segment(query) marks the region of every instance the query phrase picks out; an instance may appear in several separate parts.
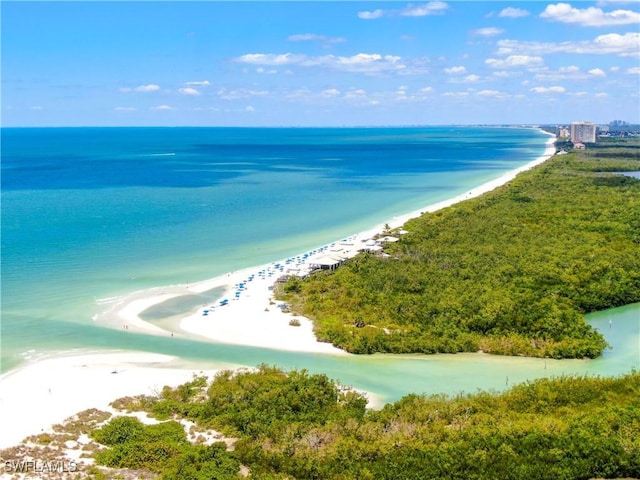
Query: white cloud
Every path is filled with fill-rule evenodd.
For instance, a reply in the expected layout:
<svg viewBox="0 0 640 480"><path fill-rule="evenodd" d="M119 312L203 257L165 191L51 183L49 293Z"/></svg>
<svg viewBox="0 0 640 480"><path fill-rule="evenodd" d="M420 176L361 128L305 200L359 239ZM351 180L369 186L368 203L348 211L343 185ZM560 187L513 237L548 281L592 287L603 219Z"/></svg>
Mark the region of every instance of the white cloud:
<svg viewBox="0 0 640 480"><path fill-rule="evenodd" d="M228 90L224 89L220 89L217 93L222 99L227 100L233 100L250 98L255 97L264 97L269 95L269 91L263 90L240 89Z"/></svg>
<svg viewBox="0 0 640 480"><path fill-rule="evenodd" d="M476 93L477 96L489 97L498 98L503 98L507 96L505 93L495 90L481 90Z"/></svg>
<svg viewBox="0 0 640 480"><path fill-rule="evenodd" d="M595 68L588 71L589 74L596 77L606 77L606 73L601 69L599 68Z"/></svg>
<svg viewBox="0 0 640 480"><path fill-rule="evenodd" d="M463 66L456 66L452 67L443 69L445 73L450 74L457 74L466 73L466 68Z"/></svg>
<svg viewBox="0 0 640 480"><path fill-rule="evenodd" d="M535 80L545 82L556 82L564 80L572 80L587 79L588 75L581 71L579 67L572 65L566 67L562 67L555 71L546 68L538 69L535 76Z"/></svg>
<svg viewBox="0 0 640 480"><path fill-rule="evenodd" d="M485 27L487 28L482 28L474 30L472 30L472 34L477 36L490 37L499 35L505 32L504 31L504 30L500 28L492 27Z"/></svg>
<svg viewBox="0 0 640 480"><path fill-rule="evenodd" d="M190 86L209 86L211 85L209 81L207 80L203 80L205 81L194 81L186 82L185 85Z"/></svg>
<svg viewBox="0 0 640 480"><path fill-rule="evenodd" d="M351 72L374 73L403 70L407 67L402 62L399 56L360 53L349 57L335 56L331 55L317 58L310 64L315 64L325 66L332 68Z"/></svg>
<svg viewBox="0 0 640 480"><path fill-rule="evenodd" d="M277 69L268 69L268 70L262 67L260 67L256 69L256 72L260 74L268 74L270 75L279 73Z"/></svg>
<svg viewBox="0 0 640 480"><path fill-rule="evenodd" d="M432 1L421 5L416 5L410 4L400 10L386 10L378 9L371 11L360 11L356 14L360 19L371 20L380 18L384 16L396 16L419 17L442 14L449 8L448 4L442 1Z"/></svg>
<svg viewBox="0 0 640 480"><path fill-rule="evenodd" d="M600 92L602 93L597 93L595 96L598 98L605 98L609 96L609 94L605 92Z"/></svg>
<svg viewBox="0 0 640 480"><path fill-rule="evenodd" d="M309 89L305 88L301 88L287 92L285 96L288 100L292 100L297 101L300 99L309 98L312 94L312 93Z"/></svg>
<svg viewBox="0 0 640 480"><path fill-rule="evenodd" d="M366 90L359 88L354 88L344 91L334 88L314 91L307 88L296 88L298 89L289 90L282 92L282 98L287 101L298 103L306 103L314 105L326 105L330 102L338 100L343 103L361 106L368 106L374 104L375 100Z"/></svg>
<svg viewBox="0 0 640 480"><path fill-rule="evenodd" d="M189 87L184 87L186 88L180 88L179 91L181 94L191 96L199 96L201 93L197 90L193 88Z"/></svg>
<svg viewBox="0 0 640 480"><path fill-rule="evenodd" d="M248 112L254 112L255 110L255 108L253 106L249 105L245 107L245 111Z"/></svg>
<svg viewBox="0 0 640 480"><path fill-rule="evenodd" d="M168 105L164 104L163 105L159 105L151 108L154 110L163 111L167 111L174 110L174 108Z"/></svg>
<svg viewBox="0 0 640 480"><path fill-rule="evenodd" d="M134 87L134 91L139 92L152 92L160 90L159 86L155 84L150 84L146 85L141 85L135 88Z"/></svg>
<svg viewBox="0 0 640 480"><path fill-rule="evenodd" d="M636 57L640 55L640 33L634 32L629 32L623 35L614 33L597 36L594 40L588 41L580 41L555 43L537 42L533 41L529 42L523 42L515 40L500 40L497 42L498 48L497 54L504 55L523 54L536 55L556 53L587 54L612 54L622 56L632 56Z"/></svg>
<svg viewBox="0 0 640 480"><path fill-rule="evenodd" d="M640 74L640 67L633 67L626 70L626 73L631 74Z"/></svg>
<svg viewBox="0 0 640 480"><path fill-rule="evenodd" d="M535 93L545 94L548 93L565 93L566 91L567 90L563 87L559 86L553 86L549 87L535 87L530 90L531 91Z"/></svg>
<svg viewBox="0 0 640 480"><path fill-rule="evenodd" d="M152 92L160 90L159 86L155 84L149 84L147 85L141 85L137 87L133 88L127 87L122 87L118 90L123 93L134 92Z"/></svg>
<svg viewBox="0 0 640 480"><path fill-rule="evenodd" d="M382 55L378 54L372 54L361 53L348 57L334 57L332 56L320 57L320 61L331 60L335 59L338 63L346 65L363 64L370 64L378 61L382 59ZM401 57L387 57L392 61L397 61Z"/></svg>
<svg viewBox="0 0 640 480"><path fill-rule="evenodd" d="M600 35L593 41L594 53L601 53L605 54L612 53L624 56L638 56L640 52L640 33L636 32L634 33L627 33L623 35L613 33L611 34Z"/></svg>
<svg viewBox="0 0 640 480"><path fill-rule="evenodd" d="M616 72L620 71L620 67L618 66L614 66L610 68L611 73L612 72Z"/></svg>
<svg viewBox="0 0 640 480"><path fill-rule="evenodd" d="M361 53L347 57L343 56L328 55L312 57L300 54L284 53L286 54L248 54L235 58L236 62L270 66L287 64L308 67L326 68L355 73L373 74L394 72L405 74L424 73L424 59L417 59L413 61L413 65L407 65L401 57L376 53Z"/></svg>
<svg viewBox="0 0 640 480"><path fill-rule="evenodd" d="M463 81L466 83L473 83L477 82L480 78L478 75L472 74L464 77Z"/></svg>
<svg viewBox="0 0 640 480"><path fill-rule="evenodd" d="M574 8L569 3L560 3L553 5L548 5L539 17L546 19L563 23L574 23L583 26L595 27L621 25L636 24L640 23L640 13L634 12L630 10L616 10L605 13L602 9L594 7L583 9Z"/></svg>
<svg viewBox="0 0 640 480"><path fill-rule="evenodd" d="M562 67L555 71L544 68L537 71L535 76L535 80L545 82L557 82L567 80L588 80L597 77L607 77L605 71L599 68L595 68L591 69L586 72L581 71L579 67L571 65L573 66Z"/></svg>
<svg viewBox="0 0 640 480"><path fill-rule="evenodd" d="M340 90L333 88L331 89L327 89L322 91L321 94L324 97L330 98L331 97L335 97L341 94Z"/></svg>
<svg viewBox="0 0 640 480"><path fill-rule="evenodd" d="M264 54L258 53L256 54L247 54L236 58L235 61L243 63L274 66L294 64L300 63L308 57L304 55L288 53L282 54Z"/></svg>
<svg viewBox="0 0 640 480"><path fill-rule="evenodd" d="M462 97L466 97L470 94L467 92L446 92L441 96L448 97L452 97L457 98Z"/></svg>
<svg viewBox="0 0 640 480"><path fill-rule="evenodd" d="M345 94L341 97L345 100L355 104L364 105L370 105L371 101L366 90L359 88L361 89L352 89L344 93Z"/></svg>
<svg viewBox="0 0 640 480"><path fill-rule="evenodd" d="M292 90L284 92L283 98L289 101L301 103L307 103L315 105L326 105L339 99L341 104L365 107L381 105L405 104L409 102L423 102L433 98L434 88L430 86L415 89L407 85L399 85L395 89L370 92L362 88L352 88L345 90L341 90L336 88L314 91L305 88Z"/></svg>
<svg viewBox="0 0 640 480"><path fill-rule="evenodd" d="M313 41L320 40L326 38L326 37L315 34L308 33L306 34L300 34L290 35L286 40L296 42L301 41Z"/></svg>
<svg viewBox="0 0 640 480"><path fill-rule="evenodd" d="M415 6L410 4L404 9L400 13L401 16L405 16L418 17L439 14L443 13L448 7L447 3L440 1L433 1L423 5Z"/></svg>
<svg viewBox="0 0 640 480"><path fill-rule="evenodd" d="M328 37L328 36L309 33L299 34L291 35L286 39L292 42L313 41L332 44L346 42L345 38L341 37Z"/></svg>
<svg viewBox="0 0 640 480"><path fill-rule="evenodd" d="M510 55L503 59L494 59L492 58L485 60L485 63L491 67L500 69L518 67L526 67L539 66L543 64L543 60L541 56L519 55Z"/></svg>
<svg viewBox="0 0 640 480"><path fill-rule="evenodd" d="M499 17L514 18L524 17L529 15L530 13L526 10L518 8L508 7L506 8L505 8L499 13Z"/></svg>
<svg viewBox="0 0 640 480"><path fill-rule="evenodd" d="M138 109L134 107L119 106L114 108L115 111L135 111Z"/></svg>
<svg viewBox="0 0 640 480"><path fill-rule="evenodd" d="M610 4L635 4L639 1L637 0L598 0L597 3L598 6L606 6Z"/></svg>
<svg viewBox="0 0 640 480"><path fill-rule="evenodd" d="M384 11L381 9L377 9L373 11L361 11L356 14L359 18L368 20L375 19L382 17L384 15Z"/></svg>

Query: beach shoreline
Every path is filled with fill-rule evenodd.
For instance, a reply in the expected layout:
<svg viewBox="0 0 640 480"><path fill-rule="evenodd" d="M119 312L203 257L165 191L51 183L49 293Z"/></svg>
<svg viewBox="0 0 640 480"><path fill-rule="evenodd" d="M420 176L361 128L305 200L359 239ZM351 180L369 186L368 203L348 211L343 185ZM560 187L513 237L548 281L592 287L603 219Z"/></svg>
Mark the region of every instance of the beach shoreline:
<svg viewBox="0 0 640 480"><path fill-rule="evenodd" d="M318 341L313 332L313 322L303 317L289 314L281 303L274 299L271 288L279 276L286 276L298 271L308 271L312 263L335 248L342 249L339 254L349 259L358 253L357 245L363 245L373 237L382 235L386 228L399 229L409 220L479 196L507 183L520 173L543 163L555 154L554 136L550 134L544 153L532 161L499 177L454 197L390 219L369 229L319 247L308 252L270 263L224 274L195 283L154 289L137 293L119 300L107 311L96 318L97 322L116 328L123 328L142 333L169 336L188 335L213 342L301 352L341 355L347 353L329 344ZM139 318L143 312L168 300L182 295L199 294L217 288L224 288L224 295L184 315L172 331ZM301 325L292 327L289 322L295 318Z"/></svg>
<svg viewBox="0 0 640 480"><path fill-rule="evenodd" d="M192 379L194 375L213 376L222 369L241 367L222 364L209 364L204 368L187 368L176 358L168 355L142 352L110 351L74 351L58 353L20 367L0 376L0 423L2 430L0 437L0 450L18 444L28 436L52 431L53 425L61 423L70 416L90 408L109 410L109 404L117 398L143 394L151 395L159 393L165 385L175 387Z"/></svg>
<svg viewBox="0 0 640 480"><path fill-rule="evenodd" d="M160 336L193 336L213 342L330 355L349 355L330 344L316 341L311 320L296 315L299 327L288 324L294 317L274 299L271 287L278 277L291 269L305 268L313 261L328 251L337 241L301 255L259 266L228 273L196 283L155 288L133 293L123 298L106 299L101 303L105 310L93 318L96 323L118 329ZM187 381L200 370L180 364L175 357L145 352L104 351L77 351L56 353L23 365L0 376L0 423L3 427L3 434L0 438L0 449L17 444L26 436L50 430L51 426L86 408L104 408L116 398L128 395L150 394L166 385L175 386ZM383 233L386 227L397 229L411 219L481 195L509 182L519 173L539 165L555 155L554 137L550 136L542 155L531 162L457 196L393 218L386 222L346 238L351 245ZM184 315L172 329L163 328L139 317L143 312L166 301L185 295L200 294L221 287L225 289L224 297L213 300ZM212 377L220 369L215 366L201 372ZM347 255L356 255L352 249Z"/></svg>

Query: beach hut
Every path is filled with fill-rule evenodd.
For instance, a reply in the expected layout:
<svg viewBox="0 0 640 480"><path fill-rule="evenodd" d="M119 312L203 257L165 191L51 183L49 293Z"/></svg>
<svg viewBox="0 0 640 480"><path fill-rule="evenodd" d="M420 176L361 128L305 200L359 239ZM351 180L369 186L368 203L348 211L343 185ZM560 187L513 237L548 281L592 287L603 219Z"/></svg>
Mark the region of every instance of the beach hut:
<svg viewBox="0 0 640 480"><path fill-rule="evenodd" d="M312 266L312 267L316 269L329 270L334 270L344 262L344 260L342 257L334 255L326 255L321 257L314 260Z"/></svg>
<svg viewBox="0 0 640 480"><path fill-rule="evenodd" d="M383 248L382 246L378 245L369 245L365 244L358 250L362 252L375 253L380 252Z"/></svg>
<svg viewBox="0 0 640 480"><path fill-rule="evenodd" d="M390 236L385 236L379 240L379 242L384 243L394 243L399 241L399 238Z"/></svg>

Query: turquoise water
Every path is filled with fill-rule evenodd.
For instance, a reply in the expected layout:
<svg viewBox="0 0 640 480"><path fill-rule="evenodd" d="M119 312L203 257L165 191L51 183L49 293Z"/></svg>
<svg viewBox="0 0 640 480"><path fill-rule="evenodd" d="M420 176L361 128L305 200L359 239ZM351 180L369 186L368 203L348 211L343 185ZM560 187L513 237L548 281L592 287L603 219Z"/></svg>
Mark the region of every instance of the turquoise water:
<svg viewBox="0 0 640 480"><path fill-rule="evenodd" d="M504 371L505 383L527 378L531 360L462 356L394 358L380 356L338 358L155 337L108 329L95 324L91 318L105 307L102 300L149 288L202 280L230 271L288 257L379 224L391 218L459 194L541 156L547 136L533 129L427 127L423 128L269 129L201 128L98 128L2 129L2 372L17 366L27 358L62 350L85 349L129 349L174 354L189 362L221 361L251 365L262 362L326 372L333 378L376 392L384 398L394 398L402 391L422 391L428 385L436 391L499 387ZM613 367L607 355L601 368L598 360L589 364L610 373L628 371L625 361ZM396 385L396 378L419 373L414 388ZM178 314L183 305L173 305L170 312L147 312L163 318ZM486 361L497 371L485 379ZM380 376L381 364L388 373Z"/></svg>

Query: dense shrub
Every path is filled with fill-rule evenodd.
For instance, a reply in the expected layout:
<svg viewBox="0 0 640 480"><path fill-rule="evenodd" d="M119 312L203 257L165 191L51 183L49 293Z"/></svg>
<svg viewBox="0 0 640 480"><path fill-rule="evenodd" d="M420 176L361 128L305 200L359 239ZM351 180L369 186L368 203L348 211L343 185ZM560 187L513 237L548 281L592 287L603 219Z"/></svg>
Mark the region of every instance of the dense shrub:
<svg viewBox="0 0 640 480"><path fill-rule="evenodd" d="M640 477L640 373L634 372L619 378L596 378L572 376L537 380L515 386L503 393L481 392L453 397L411 394L377 411L364 411L366 400L357 393L344 391L321 375L310 375L303 371L286 373L275 368L263 366L255 372L234 374L226 371L213 380L206 397L194 396L184 401L180 410L189 411L188 405L207 405L211 408L197 420L201 425L213 423L238 436L234 452L226 452L222 443L209 447L188 445L174 421L145 427L134 419L123 420L115 419L94 434L94 438L111 441L110 448L97 454L97 461L105 465L149 470L169 479L237 479L240 463L248 467L252 478L277 480L444 479L575 479Z"/></svg>

